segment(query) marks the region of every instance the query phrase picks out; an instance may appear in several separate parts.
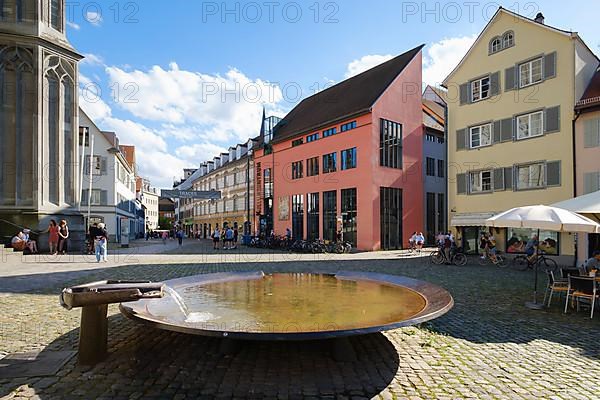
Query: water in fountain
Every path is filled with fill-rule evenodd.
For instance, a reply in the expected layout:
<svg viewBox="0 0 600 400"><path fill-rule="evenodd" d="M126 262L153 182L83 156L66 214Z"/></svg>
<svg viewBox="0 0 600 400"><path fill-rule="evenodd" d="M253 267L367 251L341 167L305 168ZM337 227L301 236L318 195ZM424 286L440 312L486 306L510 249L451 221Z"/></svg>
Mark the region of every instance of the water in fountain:
<svg viewBox="0 0 600 400"><path fill-rule="evenodd" d="M182 312L186 317L187 318L189 314L189 310L183 299L178 292L174 289L167 285L165 285L165 290L171 297L178 306Z"/></svg>
<svg viewBox="0 0 600 400"><path fill-rule="evenodd" d="M178 292L174 289L168 286L165 286L165 290L171 297L177 305L186 318L185 321L191 323L199 323L208 321L214 318L213 314L206 312L190 312L190 311L184 300Z"/></svg>

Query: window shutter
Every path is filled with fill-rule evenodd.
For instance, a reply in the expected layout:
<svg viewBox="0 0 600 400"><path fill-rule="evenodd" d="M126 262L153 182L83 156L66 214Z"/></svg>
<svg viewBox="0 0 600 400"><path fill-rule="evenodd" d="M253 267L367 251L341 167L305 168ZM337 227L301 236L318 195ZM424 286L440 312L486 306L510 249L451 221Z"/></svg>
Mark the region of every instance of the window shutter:
<svg viewBox="0 0 600 400"><path fill-rule="evenodd" d="M494 191L501 191L505 190L505 185L504 168L498 168L500 169L496 169L493 171L494 177Z"/></svg>
<svg viewBox="0 0 600 400"><path fill-rule="evenodd" d="M470 95L470 83L466 83L461 85L460 86L460 105L464 105L465 104L470 103L471 96Z"/></svg>
<svg viewBox="0 0 600 400"><path fill-rule="evenodd" d="M600 146L600 119L594 119L590 120L586 120L584 127L584 148L591 148Z"/></svg>
<svg viewBox="0 0 600 400"><path fill-rule="evenodd" d="M499 94L500 92L500 71L493 73L490 76L490 94L491 96L495 96Z"/></svg>
<svg viewBox="0 0 600 400"><path fill-rule="evenodd" d="M107 158L105 157L101 157L101 173L102 175L106 175L107 173Z"/></svg>
<svg viewBox="0 0 600 400"><path fill-rule="evenodd" d="M100 201L101 205L108 205L107 192L106 190L102 190L100 194Z"/></svg>
<svg viewBox="0 0 600 400"><path fill-rule="evenodd" d="M516 89L516 82L517 84L516 75L516 67L512 66L514 67L507 68L505 71L505 91L508 91Z"/></svg>
<svg viewBox="0 0 600 400"><path fill-rule="evenodd" d="M587 194L600 190L600 172L590 172L592 173L588 173L584 174L584 194Z"/></svg>
<svg viewBox="0 0 600 400"><path fill-rule="evenodd" d="M85 156L84 167L84 175L89 175L90 171L90 156L88 155Z"/></svg>
<svg viewBox="0 0 600 400"><path fill-rule="evenodd" d="M549 133L558 132L560 129L560 105L555 107L547 108L544 113L545 119L545 133Z"/></svg>
<svg viewBox="0 0 600 400"><path fill-rule="evenodd" d="M513 167L506 167L508 168L504 168L504 185L505 189L512 189L513 187Z"/></svg>
<svg viewBox="0 0 600 400"><path fill-rule="evenodd" d="M513 120L512 118L508 118L501 121L500 122L501 127L500 128L500 141L503 142L508 141L512 141L513 137Z"/></svg>
<svg viewBox="0 0 600 400"><path fill-rule="evenodd" d="M456 178L457 180L457 194L466 194L467 192L467 181L466 179L467 175L463 173L461 174L457 174Z"/></svg>
<svg viewBox="0 0 600 400"><path fill-rule="evenodd" d="M560 174L561 162L559 161L553 161L546 164L546 182L547 186L560 186L561 182L561 172Z"/></svg>
<svg viewBox="0 0 600 400"><path fill-rule="evenodd" d="M501 121L494 121L493 124L493 143L500 143L501 141Z"/></svg>
<svg viewBox="0 0 600 400"><path fill-rule="evenodd" d="M463 150L467 148L466 141L466 137L467 129L459 129L461 130L457 130L457 137L456 135L457 143L457 150Z"/></svg>
<svg viewBox="0 0 600 400"><path fill-rule="evenodd" d="M544 79L548 79L553 78L556 76L556 52L554 52L544 56L544 63L543 61L544 69Z"/></svg>

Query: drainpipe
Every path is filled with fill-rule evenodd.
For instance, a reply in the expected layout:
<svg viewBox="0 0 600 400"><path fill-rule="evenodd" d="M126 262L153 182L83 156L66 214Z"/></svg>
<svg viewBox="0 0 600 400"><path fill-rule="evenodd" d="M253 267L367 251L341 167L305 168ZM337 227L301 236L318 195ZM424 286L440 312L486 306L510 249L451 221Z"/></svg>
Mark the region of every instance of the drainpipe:
<svg viewBox="0 0 600 400"><path fill-rule="evenodd" d="M573 198L577 197L577 169L576 165L577 161L576 140L576 122L581 114L580 110L575 112L575 117L572 122L572 146L573 168ZM579 241L578 239L576 245L575 243L574 259L573 263L575 268L577 267L578 253L578 249ZM577 239L579 238L579 234L576 234Z"/></svg>

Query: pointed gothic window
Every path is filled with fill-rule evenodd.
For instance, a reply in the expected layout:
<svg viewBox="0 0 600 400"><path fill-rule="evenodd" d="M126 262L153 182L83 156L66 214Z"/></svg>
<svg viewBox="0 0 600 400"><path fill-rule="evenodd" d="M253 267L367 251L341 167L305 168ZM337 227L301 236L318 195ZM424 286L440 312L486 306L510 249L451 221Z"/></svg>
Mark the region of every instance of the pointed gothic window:
<svg viewBox="0 0 600 400"><path fill-rule="evenodd" d="M62 31L62 25L61 21L62 13L61 4L61 0L50 0L50 23L51 27L59 31Z"/></svg>

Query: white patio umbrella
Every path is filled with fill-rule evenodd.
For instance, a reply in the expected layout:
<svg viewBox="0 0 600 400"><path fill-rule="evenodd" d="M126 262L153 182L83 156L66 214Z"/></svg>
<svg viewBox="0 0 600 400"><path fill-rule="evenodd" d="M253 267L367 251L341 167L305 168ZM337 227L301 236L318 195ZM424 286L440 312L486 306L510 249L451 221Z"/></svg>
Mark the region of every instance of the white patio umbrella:
<svg viewBox="0 0 600 400"><path fill-rule="evenodd" d="M495 227L520 228L524 228L562 232L573 232L600 233L600 225L592 220L576 213L561 208L539 205L533 206L517 207L499 214L486 220L486 226ZM537 302L537 283L538 279L537 262L535 268L534 291L534 302L525 304L530 308L537 309L542 308Z"/></svg>
<svg viewBox="0 0 600 400"><path fill-rule="evenodd" d="M559 208L541 205L536 206L531 206L519 207L506 211L486 220L486 226L497 227L525 228L547 230L561 232L573 232L600 233L600 225L592 220L574 212Z"/></svg>

